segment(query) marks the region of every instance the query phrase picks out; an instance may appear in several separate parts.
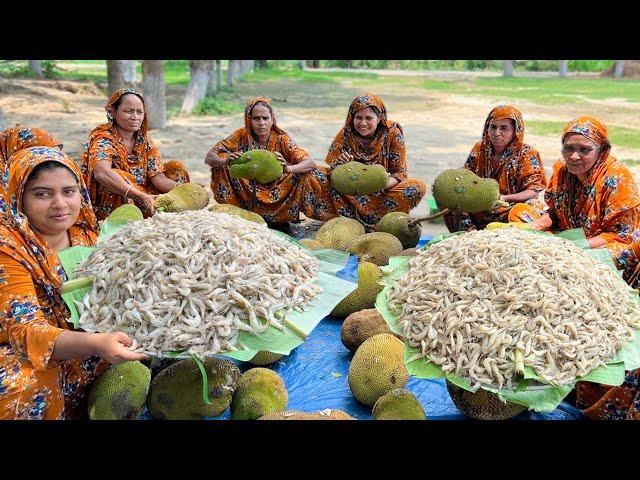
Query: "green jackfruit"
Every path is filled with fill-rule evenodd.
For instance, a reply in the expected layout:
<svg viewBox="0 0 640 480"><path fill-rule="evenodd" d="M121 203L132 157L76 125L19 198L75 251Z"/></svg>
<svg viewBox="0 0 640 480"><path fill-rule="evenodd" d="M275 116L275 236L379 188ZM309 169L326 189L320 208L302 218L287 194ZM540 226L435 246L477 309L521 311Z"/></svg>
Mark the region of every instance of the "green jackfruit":
<svg viewBox="0 0 640 480"><path fill-rule="evenodd" d="M250 180L255 180L261 184L266 184L278 179L283 175L283 166L272 151L260 149L246 151L238 158L231 161L229 169L232 178L242 178Z"/></svg>
<svg viewBox="0 0 640 480"><path fill-rule="evenodd" d="M246 220L262 224L266 224L266 221L258 214L244 209L234 205L226 204L217 204L209 207L209 211L219 213L223 213L231 215L235 215L240 217Z"/></svg>
<svg viewBox="0 0 640 480"><path fill-rule="evenodd" d="M418 254L418 250L415 248L407 248L400 253L400 256L415 256Z"/></svg>
<svg viewBox="0 0 640 480"><path fill-rule="evenodd" d="M368 195L380 191L386 187L388 183L388 174L385 168L380 164L367 165L357 161L351 161L336 167L332 170L330 178L332 187L341 194L348 195Z"/></svg>
<svg viewBox="0 0 640 480"><path fill-rule="evenodd" d="M272 413L262 416L257 420L357 420L342 410L330 409L320 411L312 413L296 411L292 410L288 411Z"/></svg>
<svg viewBox="0 0 640 480"><path fill-rule="evenodd" d="M151 372L146 366L137 361L131 361L111 366L104 374L95 380L89 389L87 400L88 417L92 420L114 420L137 419L144 407L151 380Z"/></svg>
<svg viewBox="0 0 640 480"><path fill-rule="evenodd" d="M108 216L106 220L113 221L126 221L128 222L141 220L144 218L142 213L139 208L132 204L123 204L117 208Z"/></svg>
<svg viewBox="0 0 640 480"><path fill-rule="evenodd" d="M321 249L325 248L319 241L312 239L301 239L299 242L308 249L313 250Z"/></svg>
<svg viewBox="0 0 640 480"><path fill-rule="evenodd" d="M404 387L408 380L409 375L404 363L403 350L403 342L392 335L384 333L375 335L364 341L354 355L350 365L348 377L349 386L356 399L367 406L373 406L380 397L391 390Z"/></svg>
<svg viewBox="0 0 640 480"><path fill-rule="evenodd" d="M381 396L374 405L372 414L373 420L425 420L426 416L423 407L416 397L410 392L404 388L399 388L390 391Z"/></svg>
<svg viewBox="0 0 640 480"><path fill-rule="evenodd" d="M237 386L240 376L240 370L233 362L217 358L208 358L203 362L208 380L208 393L211 405L206 404L203 398L203 381L201 372L196 363L193 359L185 359L171 365L160 372L153 380L147 400L147 407L150 415L157 419L170 420L197 420L207 417L214 417L220 415L230 405L233 393Z"/></svg>
<svg viewBox="0 0 640 480"><path fill-rule="evenodd" d="M246 371L240 379L238 387L234 393L231 405L231 418L235 420L254 420L259 418L266 414L285 411L288 401L288 393L284 383L280 376L275 372L269 369L257 367Z"/></svg>
<svg viewBox="0 0 640 480"><path fill-rule="evenodd" d="M398 238L405 249L415 247L420 239L421 233L421 228L419 224L415 224L412 228L409 223L412 219L406 212L389 212L376 224L375 229L376 232L383 232L391 234Z"/></svg>
<svg viewBox="0 0 640 480"><path fill-rule="evenodd" d="M329 315L339 318L344 318L353 313L365 309L369 309L374 306L377 296L384 287L382 283L383 273L380 267L370 262L360 262L358 266L358 287L344 298L332 311Z"/></svg>
<svg viewBox="0 0 640 480"><path fill-rule="evenodd" d="M327 248L346 251L351 241L365 233L364 226L356 220L346 217L336 217L331 219L321 226L316 233L315 239L322 244L324 248Z"/></svg>
<svg viewBox="0 0 640 480"><path fill-rule="evenodd" d="M353 240L346 250L359 256L360 261L364 261L371 262L377 265L382 266L387 265L391 256L397 256L402 252L403 248L402 243L393 234L382 232L374 232L361 235Z"/></svg>
<svg viewBox="0 0 640 480"><path fill-rule="evenodd" d="M500 194L499 185L495 179L481 178L466 168L444 170L433 182L433 194L439 206L457 212L475 213L489 210L498 203Z"/></svg>
<svg viewBox="0 0 640 480"><path fill-rule="evenodd" d="M340 335L343 345L354 353L364 341L374 335L381 333L393 334L381 314L375 308L370 308L355 312L347 316L342 325Z"/></svg>
<svg viewBox="0 0 640 480"><path fill-rule="evenodd" d="M209 199L209 190L201 185L190 183L176 185L177 186L169 192L158 196L153 204L155 209L173 213L191 210L199 210L203 209L208 205Z"/></svg>
<svg viewBox="0 0 640 480"><path fill-rule="evenodd" d="M475 393L470 392L459 387L446 380L446 384L448 392L453 402L460 411L465 415L472 418L480 420L504 420L513 417L526 410L525 406L503 401L499 398L497 394L479 388Z"/></svg>
<svg viewBox="0 0 640 480"><path fill-rule="evenodd" d="M250 361L248 362L254 365L263 366L272 364L284 357L284 355L275 353L268 351L258 351Z"/></svg>

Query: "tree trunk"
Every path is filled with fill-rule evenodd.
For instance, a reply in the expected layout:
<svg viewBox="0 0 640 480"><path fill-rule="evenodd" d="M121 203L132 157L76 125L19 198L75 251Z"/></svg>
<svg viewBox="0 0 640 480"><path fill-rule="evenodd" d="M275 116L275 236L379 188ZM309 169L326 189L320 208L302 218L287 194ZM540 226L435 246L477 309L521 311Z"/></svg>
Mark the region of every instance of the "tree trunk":
<svg viewBox="0 0 640 480"><path fill-rule="evenodd" d="M119 60L107 60L107 69L108 91L108 96L118 89L125 87L123 61Z"/></svg>
<svg viewBox="0 0 640 480"><path fill-rule="evenodd" d="M320 66L320 60L312 60L312 68L319 68Z"/></svg>
<svg viewBox="0 0 640 480"><path fill-rule="evenodd" d="M217 79L216 64L216 60L212 60L209 69L206 95L213 96L217 95L218 88Z"/></svg>
<svg viewBox="0 0 640 480"><path fill-rule="evenodd" d="M228 60L227 85L232 87L236 78L238 75L240 68L240 60Z"/></svg>
<svg viewBox="0 0 640 480"><path fill-rule="evenodd" d="M166 126L166 103L164 69L164 64L162 60L142 60L142 88L145 100L146 113L150 129L160 128L161 129Z"/></svg>
<svg viewBox="0 0 640 480"><path fill-rule="evenodd" d="M216 76L217 82L216 80L217 91L220 91L222 84L223 80L222 79L222 71L221 62L220 60L216 60L215 69L216 67Z"/></svg>
<svg viewBox="0 0 640 480"><path fill-rule="evenodd" d="M8 128L9 126L5 116L1 108L0 109L0 131L2 131Z"/></svg>
<svg viewBox="0 0 640 480"><path fill-rule="evenodd" d="M566 77L568 72L568 60L560 60L559 63L559 76L562 77Z"/></svg>
<svg viewBox="0 0 640 480"><path fill-rule="evenodd" d="M41 60L29 60L29 66L30 70L36 74L39 78L44 78L44 75L41 64Z"/></svg>
<svg viewBox="0 0 640 480"><path fill-rule="evenodd" d="M623 60L616 60L614 68L614 78L621 78L623 74L624 70L624 65L625 61Z"/></svg>
<svg viewBox="0 0 640 480"><path fill-rule="evenodd" d="M306 68L306 61L304 60L299 60L298 62L298 66L301 70L305 70Z"/></svg>
<svg viewBox="0 0 640 480"><path fill-rule="evenodd" d="M242 66L241 71L242 74L252 71L254 68L254 61L252 60L242 60L241 63Z"/></svg>
<svg viewBox="0 0 640 480"><path fill-rule="evenodd" d="M137 78L136 69L136 60L124 60L122 69L123 73L123 80L126 86L131 86L131 87L135 86L139 83L139 79Z"/></svg>
<svg viewBox="0 0 640 480"><path fill-rule="evenodd" d="M254 61L255 65L255 68L258 69L264 69L268 68L268 65L267 60L256 60Z"/></svg>
<svg viewBox="0 0 640 480"><path fill-rule="evenodd" d="M513 77L514 75L513 60L504 60L503 63L504 69L504 73L502 74L506 77Z"/></svg>
<svg viewBox="0 0 640 480"><path fill-rule="evenodd" d="M205 97L209 80L211 65L211 61L207 60L192 60L189 62L190 68L190 80L181 109L181 114L190 114L199 101Z"/></svg>

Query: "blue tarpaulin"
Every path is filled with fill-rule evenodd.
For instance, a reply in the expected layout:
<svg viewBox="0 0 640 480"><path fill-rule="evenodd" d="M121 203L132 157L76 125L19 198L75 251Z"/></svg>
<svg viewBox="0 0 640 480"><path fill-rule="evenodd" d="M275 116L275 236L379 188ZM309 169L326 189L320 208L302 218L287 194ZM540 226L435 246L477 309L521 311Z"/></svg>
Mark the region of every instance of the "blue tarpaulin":
<svg viewBox="0 0 640 480"><path fill-rule="evenodd" d="M288 390L289 396L288 410L295 410L310 412L327 409L340 409L358 419L371 419L371 408L359 403L353 396L348 385L348 370L353 354L341 343L340 334L342 320L329 317L325 317L301 346L297 348L288 356L269 366L281 376ZM464 420L468 419L455 406L449 396L443 379L420 379L411 377L406 387L420 400L428 419ZM523 412L512 420L542 419L547 420L574 420L582 418L580 411L564 401L555 411L549 413ZM345 268L338 272L338 277L357 282L357 257L352 256ZM236 361L243 371L255 366ZM231 417L228 409L216 419L227 419ZM424 245L431 237L421 237L418 247Z"/></svg>

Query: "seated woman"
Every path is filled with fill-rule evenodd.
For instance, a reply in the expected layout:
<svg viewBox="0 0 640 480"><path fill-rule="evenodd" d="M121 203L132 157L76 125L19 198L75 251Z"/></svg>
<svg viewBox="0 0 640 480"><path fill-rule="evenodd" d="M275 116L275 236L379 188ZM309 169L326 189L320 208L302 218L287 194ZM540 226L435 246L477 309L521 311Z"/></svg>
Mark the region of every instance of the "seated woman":
<svg viewBox="0 0 640 480"><path fill-rule="evenodd" d="M0 182L3 191L6 191L9 179L9 159L13 154L22 149L34 146L42 146L56 148L62 150L63 143L46 131L40 128L18 127L13 127L0 132Z"/></svg>
<svg viewBox="0 0 640 480"><path fill-rule="evenodd" d="M153 204L157 195L171 190L179 183L189 182L189 176L183 163L176 160L161 163L159 151L147 133L148 124L143 97L135 89L125 88L114 91L106 106L108 122L93 129L83 152L81 169L88 187L91 201L98 221L104 219L115 209L124 203L135 203L147 217L153 215Z"/></svg>
<svg viewBox="0 0 640 480"><path fill-rule="evenodd" d="M344 127L339 131L329 149L326 160L332 169L350 161L357 161L366 164L381 164L387 171L389 176L387 185L382 191L362 196L339 195L334 189L331 193L339 215L359 219L369 227L373 226L387 213L397 211L408 212L420 202L426 191L426 184L422 180L408 179L405 155L406 150L402 127L398 123L388 120L385 106L379 97L369 92L355 98L350 105Z"/></svg>
<svg viewBox="0 0 640 480"><path fill-rule="evenodd" d="M244 127L236 130L225 139L215 144L208 152L204 162L211 167L211 188L217 202L248 208L251 198L251 182L246 179L232 179L229 170L229 162L240 157L244 152L255 149L264 149L274 152L279 161L284 165L284 173L280 178L268 184L257 184L253 211L261 215L270 226L283 229L295 236L301 233L297 225L300 211L308 218L326 220L337 216L333 203L325 198L330 186L326 168L316 166L307 151L297 145L286 132L277 126L275 113L268 99L259 97L249 100L245 108Z"/></svg>
<svg viewBox="0 0 640 480"><path fill-rule="evenodd" d="M80 172L72 159L58 150L45 147L29 147L12 155L7 198L13 199L8 203L0 196L0 419L63 419L75 416L86 386L109 365L100 358L112 363L142 359L146 356L129 351L130 338L122 332L99 334L71 330L67 321L69 313L60 296L61 285L67 277L58 260L57 252L70 246L95 244L98 232L98 224L88 199L88 194Z"/></svg>
<svg viewBox="0 0 640 480"><path fill-rule="evenodd" d="M606 126L595 117L583 116L570 121L566 126L562 136L562 159L554 164L553 174L545 193L545 201L549 209L542 216L530 209L523 209L533 218L529 225L538 230L563 230L582 227L591 248L605 247L609 249L619 269L627 269L632 256L631 243L640 237L640 197L634 180L629 169L609 154L611 147Z"/></svg>
<svg viewBox="0 0 640 480"><path fill-rule="evenodd" d="M527 205L541 216L545 206L536 198L545 189L547 181L540 154L537 150L524 142L524 126L521 112L511 105L501 105L491 110L485 122L481 141L475 144L463 167L484 178L492 178L499 182L500 200L511 204L518 203ZM498 207L490 211L471 214L463 213L448 213L444 215L445 222L450 232L484 229L491 222L517 221L521 219L522 204L514 209L512 205L508 207ZM522 220L530 219L526 213Z"/></svg>

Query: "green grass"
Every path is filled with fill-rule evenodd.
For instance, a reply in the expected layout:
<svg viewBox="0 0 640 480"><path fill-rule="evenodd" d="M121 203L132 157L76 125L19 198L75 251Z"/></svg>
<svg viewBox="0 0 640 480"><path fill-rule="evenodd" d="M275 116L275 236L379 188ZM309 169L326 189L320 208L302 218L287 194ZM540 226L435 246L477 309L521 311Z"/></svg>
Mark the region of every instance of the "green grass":
<svg viewBox="0 0 640 480"><path fill-rule="evenodd" d="M244 104L238 103L234 96L229 93L226 88L223 88L219 94L215 96L207 96L197 104L192 113L195 115L216 115L240 113L244 111Z"/></svg>
<svg viewBox="0 0 640 480"><path fill-rule="evenodd" d="M640 166L640 160L636 159L622 159L621 161L628 166L634 166L632 167Z"/></svg>
<svg viewBox="0 0 640 480"><path fill-rule="evenodd" d="M317 72L306 70L288 70L260 69L247 74L239 81L244 82L264 82L269 81L292 80L310 83L339 83L339 79L354 79L359 80L364 79L375 80L379 78L379 75L374 73L350 72Z"/></svg>
<svg viewBox="0 0 640 480"><path fill-rule="evenodd" d="M517 78L493 77L489 78L478 78L471 80L443 80L425 79L423 85L425 89L445 91L467 95L493 96L497 101L511 102L515 99L528 100L541 104L565 104L582 102L586 99L597 100L617 98L633 103L640 103L640 81L629 79L623 79L595 78L591 79L571 78Z"/></svg>
<svg viewBox="0 0 640 480"><path fill-rule="evenodd" d="M615 147L640 148L640 130L616 125L607 125L609 132L610 143ZM560 140L561 135L566 123L555 121L540 121L530 120L525 122L525 131L536 135L545 136L555 136Z"/></svg>

